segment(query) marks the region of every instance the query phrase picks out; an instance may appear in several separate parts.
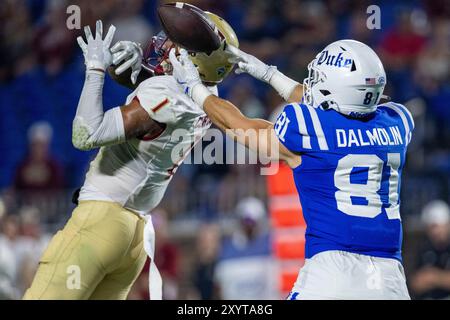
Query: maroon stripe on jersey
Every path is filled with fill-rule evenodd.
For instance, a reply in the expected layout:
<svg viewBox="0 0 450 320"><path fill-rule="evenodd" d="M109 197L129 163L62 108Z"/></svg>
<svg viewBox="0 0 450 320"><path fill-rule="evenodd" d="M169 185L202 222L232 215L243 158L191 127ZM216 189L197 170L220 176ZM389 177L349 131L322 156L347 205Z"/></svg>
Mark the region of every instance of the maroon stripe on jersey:
<svg viewBox="0 0 450 320"><path fill-rule="evenodd" d="M151 110L155 113L156 112L164 106L170 101L167 98Z"/></svg>

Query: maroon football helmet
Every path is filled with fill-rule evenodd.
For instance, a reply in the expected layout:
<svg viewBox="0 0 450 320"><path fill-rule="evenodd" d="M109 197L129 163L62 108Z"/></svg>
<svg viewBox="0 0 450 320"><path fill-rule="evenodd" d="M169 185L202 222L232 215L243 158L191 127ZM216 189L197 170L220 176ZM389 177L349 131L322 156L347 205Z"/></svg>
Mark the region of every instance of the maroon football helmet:
<svg viewBox="0 0 450 320"><path fill-rule="evenodd" d="M166 62L169 58L169 51L176 46L171 42L163 31L162 31L152 38L144 53L142 65L144 69L150 72L154 76L167 74L171 72L171 64Z"/></svg>

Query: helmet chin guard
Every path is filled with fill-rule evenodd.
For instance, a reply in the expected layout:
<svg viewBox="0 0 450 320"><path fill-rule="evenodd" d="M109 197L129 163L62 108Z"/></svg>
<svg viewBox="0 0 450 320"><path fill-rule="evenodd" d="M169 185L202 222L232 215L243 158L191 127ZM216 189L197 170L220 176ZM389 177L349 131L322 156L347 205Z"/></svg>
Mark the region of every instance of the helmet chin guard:
<svg viewBox="0 0 450 320"><path fill-rule="evenodd" d="M329 45L317 55L315 59L308 65L308 77L303 81L304 89L303 102L308 105L314 107L320 107L324 109L333 109L340 113L355 117L360 117L376 111L378 102L382 96L386 81L386 75L382 63L374 51L366 45L360 42L353 40L340 40Z"/></svg>

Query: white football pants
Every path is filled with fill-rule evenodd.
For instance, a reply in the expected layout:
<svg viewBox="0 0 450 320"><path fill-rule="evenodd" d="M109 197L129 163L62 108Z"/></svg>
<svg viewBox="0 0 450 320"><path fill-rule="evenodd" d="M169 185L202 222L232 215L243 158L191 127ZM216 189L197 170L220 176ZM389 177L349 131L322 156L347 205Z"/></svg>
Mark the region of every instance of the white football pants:
<svg viewBox="0 0 450 320"><path fill-rule="evenodd" d="M399 300L410 299L407 288L405 276L402 264L398 260L386 258L382 258L341 251L326 251L318 254L310 259L306 259L304 265L300 271L296 282L287 300L306 300L355 299L369 300L373 299L384 300Z"/></svg>

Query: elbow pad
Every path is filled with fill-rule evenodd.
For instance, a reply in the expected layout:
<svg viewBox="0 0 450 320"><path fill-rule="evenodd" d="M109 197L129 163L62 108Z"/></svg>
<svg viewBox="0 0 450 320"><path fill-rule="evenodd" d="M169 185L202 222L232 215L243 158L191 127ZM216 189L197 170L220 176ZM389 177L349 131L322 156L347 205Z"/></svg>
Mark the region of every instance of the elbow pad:
<svg viewBox="0 0 450 320"><path fill-rule="evenodd" d="M125 141L125 132L123 120L120 107L117 107L105 112L102 121L97 128L92 128L85 120L82 116L76 116L73 122L72 137L72 142L75 148L85 151L90 150L94 148L108 145L121 143Z"/></svg>

